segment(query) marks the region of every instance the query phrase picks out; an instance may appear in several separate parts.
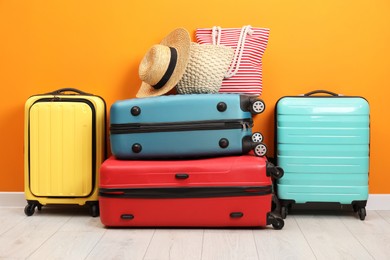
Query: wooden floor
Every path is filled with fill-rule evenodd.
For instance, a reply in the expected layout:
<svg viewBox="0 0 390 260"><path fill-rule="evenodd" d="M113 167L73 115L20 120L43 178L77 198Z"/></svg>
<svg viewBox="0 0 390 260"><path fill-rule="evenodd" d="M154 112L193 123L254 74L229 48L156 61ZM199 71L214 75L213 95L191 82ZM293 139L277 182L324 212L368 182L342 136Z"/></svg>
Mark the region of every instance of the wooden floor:
<svg viewBox="0 0 390 260"><path fill-rule="evenodd" d="M86 209L79 207L66 208L60 207L45 207L39 212L30 217L25 216L23 207L0 207L0 259L65 259L69 260L82 259L151 259L161 260L168 259L186 260L195 259L227 260L232 259L352 259L390 259L390 211L368 211L366 220L362 221L351 211L344 211L336 212L330 211L316 212L305 210L296 210L288 215L283 230L274 230L271 226L261 229L156 229L152 228L136 229L107 229L100 223L100 219L90 217Z"/></svg>

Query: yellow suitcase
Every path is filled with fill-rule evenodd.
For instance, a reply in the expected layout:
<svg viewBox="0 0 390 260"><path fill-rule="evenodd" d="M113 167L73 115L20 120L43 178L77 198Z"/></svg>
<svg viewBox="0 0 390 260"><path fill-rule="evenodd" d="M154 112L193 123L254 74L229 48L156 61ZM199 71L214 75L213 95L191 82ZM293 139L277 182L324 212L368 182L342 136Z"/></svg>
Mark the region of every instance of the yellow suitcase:
<svg viewBox="0 0 390 260"><path fill-rule="evenodd" d="M32 96L25 102L24 147L24 175L25 180L24 189L27 205L24 210L27 216L33 215L36 207L40 211L43 205L52 204L65 204L88 205L92 216L99 216L98 193L98 185L100 165L106 158L106 106L104 101L101 97L83 92L72 88L64 88L45 94Z"/></svg>

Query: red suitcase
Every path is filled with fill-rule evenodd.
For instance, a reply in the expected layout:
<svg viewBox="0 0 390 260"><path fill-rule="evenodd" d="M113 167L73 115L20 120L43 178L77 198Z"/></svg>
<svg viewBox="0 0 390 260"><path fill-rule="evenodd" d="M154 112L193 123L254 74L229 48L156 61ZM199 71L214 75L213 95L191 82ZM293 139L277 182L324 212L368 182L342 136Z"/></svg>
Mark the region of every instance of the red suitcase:
<svg viewBox="0 0 390 260"><path fill-rule="evenodd" d="M113 156L103 163L100 170L99 198L101 222L108 227L204 227L264 227L270 224L276 229L281 229L285 223L281 217L271 212L273 193L272 178L280 178L283 174L283 170L267 161L266 157L259 157L252 155L244 155L240 156L219 157L191 160L163 160L159 161L141 160L117 160Z"/></svg>

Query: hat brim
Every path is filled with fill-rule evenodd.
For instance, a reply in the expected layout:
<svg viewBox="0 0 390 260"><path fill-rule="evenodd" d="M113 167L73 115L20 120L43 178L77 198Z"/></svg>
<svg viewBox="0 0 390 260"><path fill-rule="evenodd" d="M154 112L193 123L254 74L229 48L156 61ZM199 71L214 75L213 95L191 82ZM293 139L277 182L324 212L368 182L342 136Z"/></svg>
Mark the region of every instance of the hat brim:
<svg viewBox="0 0 390 260"><path fill-rule="evenodd" d="M152 86L146 82L142 82L139 90L135 97L142 97L157 96L162 95L168 92L174 88L180 80L184 73L188 62L189 61L191 40L190 36L187 30L183 28L178 28L173 31L169 34L162 40L160 44L171 47L175 48L177 52L177 62L174 71L171 76L167 82L162 88L156 89Z"/></svg>

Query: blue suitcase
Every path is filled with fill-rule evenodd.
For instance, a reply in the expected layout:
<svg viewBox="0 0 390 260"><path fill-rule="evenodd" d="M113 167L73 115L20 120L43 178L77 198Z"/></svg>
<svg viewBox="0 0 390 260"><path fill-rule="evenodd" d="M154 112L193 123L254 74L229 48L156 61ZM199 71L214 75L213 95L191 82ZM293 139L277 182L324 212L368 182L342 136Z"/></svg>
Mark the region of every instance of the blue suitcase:
<svg viewBox="0 0 390 260"><path fill-rule="evenodd" d="M252 115L263 112L265 108L264 102L259 98L236 94L191 94L189 95L173 95L122 100L115 102L110 109L110 134L111 150L114 156L119 159L151 159L203 157L245 154L253 149L257 156L265 156L267 148L263 143L263 136L259 133L252 133L253 120Z"/></svg>
<svg viewBox="0 0 390 260"><path fill-rule="evenodd" d="M332 92L317 90L301 96L279 98L276 107L275 119L276 127L276 156L277 164L284 169L284 177L277 181L276 189L281 205L281 214L284 219L293 203L327 203L350 204L358 214L361 220L365 220L366 212L365 208L368 197L369 147L369 103L362 97L338 95Z"/></svg>

